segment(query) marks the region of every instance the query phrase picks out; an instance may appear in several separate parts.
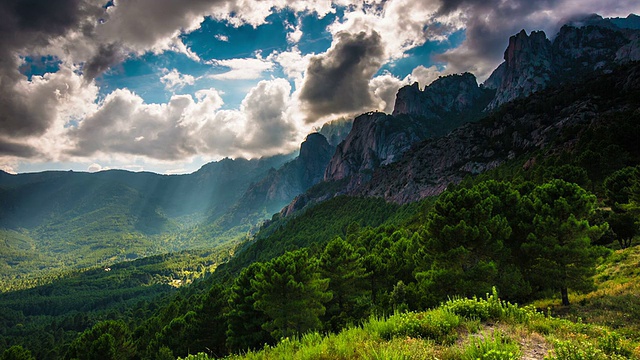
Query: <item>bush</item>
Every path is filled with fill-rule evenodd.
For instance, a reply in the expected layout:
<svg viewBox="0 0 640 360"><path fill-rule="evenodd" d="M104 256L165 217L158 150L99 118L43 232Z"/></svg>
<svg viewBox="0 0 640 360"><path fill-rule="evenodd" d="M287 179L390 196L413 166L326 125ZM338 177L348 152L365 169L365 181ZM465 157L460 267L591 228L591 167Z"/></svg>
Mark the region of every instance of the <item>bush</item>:
<svg viewBox="0 0 640 360"><path fill-rule="evenodd" d="M474 360L478 359L487 360L515 360L520 359L521 353L518 344L513 342L510 338L507 338L498 331L494 332L492 337L486 337L482 340L476 337L472 337L472 342L463 350L462 358L466 360Z"/></svg>
<svg viewBox="0 0 640 360"><path fill-rule="evenodd" d="M460 317L445 309L439 308L427 312L417 313L412 312L397 314L391 317L385 322L375 318L369 321L367 328L377 332L381 338L389 340L395 337L405 337L431 339L440 343L453 343L457 337L456 329L460 324Z"/></svg>
<svg viewBox="0 0 640 360"><path fill-rule="evenodd" d="M517 304L513 304L499 299L496 288L494 287L491 294L487 294L485 299L481 299L474 296L473 298L455 298L447 301L440 307L449 311L466 319L483 321L490 320L512 320L518 323L528 323L532 318L539 317L543 317L543 314L539 313L532 307L527 307L519 308Z"/></svg>
<svg viewBox="0 0 640 360"><path fill-rule="evenodd" d="M554 350L555 354L544 359L548 360L618 360L627 359L627 357L616 354L607 354L589 341L573 341L570 340L566 341L556 341L554 345Z"/></svg>

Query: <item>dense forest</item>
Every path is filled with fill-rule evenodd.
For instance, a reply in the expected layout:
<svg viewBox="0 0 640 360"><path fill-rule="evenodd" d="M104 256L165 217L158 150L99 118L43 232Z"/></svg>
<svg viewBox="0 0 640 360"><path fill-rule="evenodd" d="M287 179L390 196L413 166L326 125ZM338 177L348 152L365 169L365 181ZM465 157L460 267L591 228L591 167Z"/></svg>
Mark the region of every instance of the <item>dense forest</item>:
<svg viewBox="0 0 640 360"><path fill-rule="evenodd" d="M575 305L575 298L594 289L597 267L615 257L612 251L636 246L640 213L640 114L633 109L601 114L596 127L564 129L563 137L578 139L562 151L524 154L495 169L451 185L439 196L400 206L376 198L336 197L290 217L273 216L252 239L236 247L175 253L86 270L58 274L32 288L0 294L0 359L170 359L198 354L199 358L219 357L278 346L310 334L324 336L404 321L396 335L431 338L444 344L460 322L507 318L529 323L538 312L512 305L552 299L566 309ZM443 325L428 333L411 333L408 322L423 330L426 323ZM639 323L640 312L628 312L627 323ZM556 345L556 353L571 352L571 344ZM631 333L623 340L637 345L639 335ZM621 350L610 352L625 357L638 356ZM584 344L572 352L586 351ZM552 106L537 111L555 111Z"/></svg>

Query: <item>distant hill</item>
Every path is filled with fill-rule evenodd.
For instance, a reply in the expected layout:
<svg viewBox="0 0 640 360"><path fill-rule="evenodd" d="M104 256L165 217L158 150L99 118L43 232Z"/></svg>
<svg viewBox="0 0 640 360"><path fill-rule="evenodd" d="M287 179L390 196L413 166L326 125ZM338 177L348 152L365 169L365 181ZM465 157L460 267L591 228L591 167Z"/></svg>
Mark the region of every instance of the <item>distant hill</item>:
<svg viewBox="0 0 640 360"><path fill-rule="evenodd" d="M199 226L211 224L239 200L251 183L259 180L272 169L277 168L293 157L292 155L251 160L239 159L225 159L205 165L195 173L184 175L162 175L145 172L138 173L119 170L111 170L95 173L53 171L12 175L0 172L0 230L1 263L4 279L34 271L90 266L100 263L126 260L171 251L200 247L212 247L222 240L212 238L212 234L226 234L224 241L244 237L245 229L233 232L232 227L194 231ZM17 251L29 261L16 262L6 255ZM19 243L29 245L15 247Z"/></svg>

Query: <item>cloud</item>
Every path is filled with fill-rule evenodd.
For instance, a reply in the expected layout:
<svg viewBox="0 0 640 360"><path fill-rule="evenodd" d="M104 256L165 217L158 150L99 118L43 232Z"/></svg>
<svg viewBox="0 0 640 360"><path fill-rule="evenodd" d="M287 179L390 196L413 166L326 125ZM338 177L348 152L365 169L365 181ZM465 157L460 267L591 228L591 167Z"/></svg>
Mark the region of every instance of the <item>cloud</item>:
<svg viewBox="0 0 640 360"><path fill-rule="evenodd" d="M391 0L368 4L364 2L353 4L345 13L342 19L338 19L327 28L334 36L341 32L358 33L363 31L369 33L374 31L380 34L385 60L402 58L406 51L423 44L428 40L436 41L445 40L452 30L443 20L439 20L434 17L439 5L437 1Z"/></svg>
<svg viewBox="0 0 640 360"><path fill-rule="evenodd" d="M7 156L22 158L26 158L35 157L41 153L33 146L27 144L19 143L4 139L0 138L0 154Z"/></svg>
<svg viewBox="0 0 640 360"><path fill-rule="evenodd" d="M311 58L306 72L306 76L299 96L308 115L307 121L311 122L328 115L362 111L373 105L373 99L367 91L369 81L382 64L384 53L379 33L375 32L369 33L362 32L355 34L344 32L336 34L331 48L325 53Z"/></svg>
<svg viewBox="0 0 640 360"><path fill-rule="evenodd" d="M394 108L396 95L399 88L407 84L407 81L399 79L388 73L381 75L373 78L369 83L368 90L374 100L374 109L387 113L392 113Z"/></svg>
<svg viewBox="0 0 640 360"><path fill-rule="evenodd" d="M108 167L104 167L101 165L97 163L92 163L87 167L87 171L90 172L97 172L107 170L111 169Z"/></svg>
<svg viewBox="0 0 640 360"><path fill-rule="evenodd" d="M162 160L174 160L197 154L197 148L189 139L195 128L195 124L184 120L186 115L193 107L198 106L189 95L173 95L167 104L145 104L140 97L128 90L119 89L108 95L99 110L82 121L79 127L71 131L71 139L78 139L75 148L70 151L71 155L87 157L99 153L116 153L134 155L139 155Z"/></svg>
<svg viewBox="0 0 640 360"><path fill-rule="evenodd" d="M565 0L549 0L539 1L517 0L457 0L443 2L438 13L459 23L461 28L465 28L465 39L461 46L447 51L435 59L446 64L448 73L468 71L474 73L480 81L485 80L495 68L503 59L503 53L508 44L509 37L522 29L531 30L544 30L548 37L552 38L564 22L563 20L578 14L597 12L604 16L625 16L631 11L640 11L640 3L634 0L624 0L616 2L604 2L596 0L587 0L578 2Z"/></svg>
<svg viewBox="0 0 640 360"><path fill-rule="evenodd" d="M88 79L93 79L107 70L114 65L123 61L127 56L119 43L110 43L108 44L101 44L97 47L97 51L85 64L83 68L84 76Z"/></svg>
<svg viewBox="0 0 640 360"><path fill-rule="evenodd" d="M214 38L220 41L224 42L228 42L229 40L228 36L223 34L218 34L214 36Z"/></svg>
<svg viewBox="0 0 640 360"><path fill-rule="evenodd" d="M175 91L180 89L187 85L194 85L196 80L197 80L194 76L186 74L182 74L177 71L177 69L172 69L170 72L166 67L163 71L164 75L159 80L164 84L166 89Z"/></svg>
<svg viewBox="0 0 640 360"><path fill-rule="evenodd" d="M213 65L231 69L222 73L209 75L208 78L219 80L228 80L257 79L262 77L263 72L272 70L274 65L271 61L263 59L258 57L259 58L243 58L220 60L214 60L210 62Z"/></svg>
<svg viewBox="0 0 640 360"><path fill-rule="evenodd" d="M62 126L66 119L80 118L93 108L92 104L97 94L97 87L85 84L81 76L71 68L63 64L57 73L47 73L42 76L34 76L29 80L23 76L12 83L1 81L0 89L6 96L0 97L0 124L1 130L0 139L4 137L19 138L28 138L32 136L42 136L55 125Z"/></svg>
<svg viewBox="0 0 640 360"><path fill-rule="evenodd" d="M299 127L297 123L287 116L287 112L292 103L290 95L291 87L287 80L281 79L260 81L246 96L238 110L222 110L216 113L213 118L205 123L201 130L202 138L208 153L230 155L230 153L247 157L271 155L278 153L293 151L298 145L303 132Z"/></svg>
<svg viewBox="0 0 640 360"><path fill-rule="evenodd" d="M405 79L406 84L411 84L415 82L418 82L422 88L430 84L441 76L447 74L434 65L427 68L421 65L413 69L412 73L408 75Z"/></svg>
<svg viewBox="0 0 640 360"><path fill-rule="evenodd" d="M275 52L268 56L267 59L280 65L282 68L286 76L295 80L298 88L298 81L303 80L303 75L307 68L310 60L313 54L309 54L303 55L298 48L294 46L291 50L279 53Z"/></svg>
<svg viewBox="0 0 640 360"><path fill-rule="evenodd" d="M299 22L298 25L294 26L288 23L286 27L289 31L286 36L288 44L297 44L300 40L303 35L303 33L301 29L301 22Z"/></svg>
<svg viewBox="0 0 640 360"><path fill-rule="evenodd" d="M60 78L70 78L71 66L67 64L58 75L47 74L43 77L35 77L30 81L19 72L20 55L48 45L54 39L66 35L70 30L83 27L91 28L91 24L87 19L98 11L99 6L94 6L78 0L64 0L53 2L45 0L22 1L18 0L7 0L0 2L0 110L0 137L24 137L43 134L53 123L57 115L61 110L58 105L59 99L63 102L76 95L78 90L76 82L62 83ZM6 152L10 149L5 147L1 151Z"/></svg>
<svg viewBox="0 0 640 360"><path fill-rule="evenodd" d="M199 90L194 97L187 95L173 95L167 104L147 104L137 94L125 89L118 89L107 96L95 112L81 121L77 127L68 129L67 134L73 144L67 151L68 156L79 158L106 158L114 154L137 156L163 161L184 161L194 156L207 155L215 157L226 156L236 157L241 156L251 157L268 155L293 150L298 140L300 129L285 116L290 102L291 87L285 79L275 79L258 83L247 95L238 110L219 110L224 102L216 89Z"/></svg>
<svg viewBox="0 0 640 360"><path fill-rule="evenodd" d="M251 90L243 101L241 107L241 111L245 112L247 117L247 125L245 129L247 137L243 139L243 147L257 151L263 149L267 151L272 151L281 147L285 144L295 141L296 130L293 124L285 118L285 111L288 104L291 87L288 81L281 79L276 79L269 81L261 81L256 87Z"/></svg>
<svg viewBox="0 0 640 360"><path fill-rule="evenodd" d="M161 161L183 161L194 156L255 156L293 148L309 126L302 122L378 109L390 112L398 87L417 80L423 87L441 74L472 71L482 80L500 63L509 36L524 28L528 30L543 29L551 37L563 19L584 12L597 12L604 16L626 16L628 12L640 12L638 0L600 1L543 0L539 1L511 0L371 0L310 0L306 1L276 0L157 0L117 1L105 10L102 2L90 0L3 0L0 4L0 160L7 165L10 158L64 159L71 157L90 163L117 154ZM315 14L319 19L339 8L335 22L327 28L333 37L332 46L324 53L303 55L296 46L302 34L301 24L286 27L289 49L261 58L214 60L211 65L226 68L210 77L217 80L260 79L272 74L277 63L295 85L293 90L287 80L274 79L261 82L248 93L239 109L222 109L222 93L214 89L203 89L191 95L175 95L165 104L148 104L132 91L119 89L99 101L96 78L124 60L150 52L158 54L168 51L180 53L202 64L202 60L182 41L183 35L198 29L207 16L233 26L264 24L272 13L288 8L297 16ZM452 33L465 30L463 45L424 61L439 64L429 67L419 66L404 78L378 73L381 65L408 55L407 51L430 41L446 43ZM60 69L55 72L28 78L18 71L26 55L35 58L49 55L59 61ZM195 84L198 78L167 69L161 76L161 82L170 92ZM224 34L218 34L218 39L225 42Z"/></svg>

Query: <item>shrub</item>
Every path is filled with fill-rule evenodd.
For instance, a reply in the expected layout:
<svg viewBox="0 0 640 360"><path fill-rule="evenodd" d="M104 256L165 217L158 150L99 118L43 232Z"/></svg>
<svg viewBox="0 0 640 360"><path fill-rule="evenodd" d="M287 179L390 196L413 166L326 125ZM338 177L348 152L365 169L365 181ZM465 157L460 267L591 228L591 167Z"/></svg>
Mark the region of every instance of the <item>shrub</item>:
<svg viewBox="0 0 640 360"><path fill-rule="evenodd" d="M518 323L528 323L532 318L543 317L544 315L538 312L532 307L524 307L520 308L517 304L513 304L499 299L497 291L494 286L491 294L487 294L485 299L481 299L476 297L470 298L455 298L447 301L440 307L467 319L484 321L489 320L505 320L509 319Z"/></svg>
<svg viewBox="0 0 640 360"><path fill-rule="evenodd" d="M589 341L573 341L569 340L567 341L556 341L554 345L554 355L546 357L545 360L618 360L627 359L626 357L616 354L607 354Z"/></svg>
<svg viewBox="0 0 640 360"><path fill-rule="evenodd" d="M477 337L472 337L471 343L463 350L462 358L466 360L474 360L478 359L485 360L515 360L520 359L521 353L518 344L514 342L509 338L505 337L498 331L494 332L492 337L485 337L484 339L480 339Z"/></svg>
<svg viewBox="0 0 640 360"><path fill-rule="evenodd" d="M375 318L370 319L369 323L364 328L377 332L381 338L389 340L395 337L405 337L431 339L440 343L453 343L457 337L456 329L460 324L460 317L445 309L438 308L425 312L417 313L413 312L403 313L392 316L385 322Z"/></svg>

